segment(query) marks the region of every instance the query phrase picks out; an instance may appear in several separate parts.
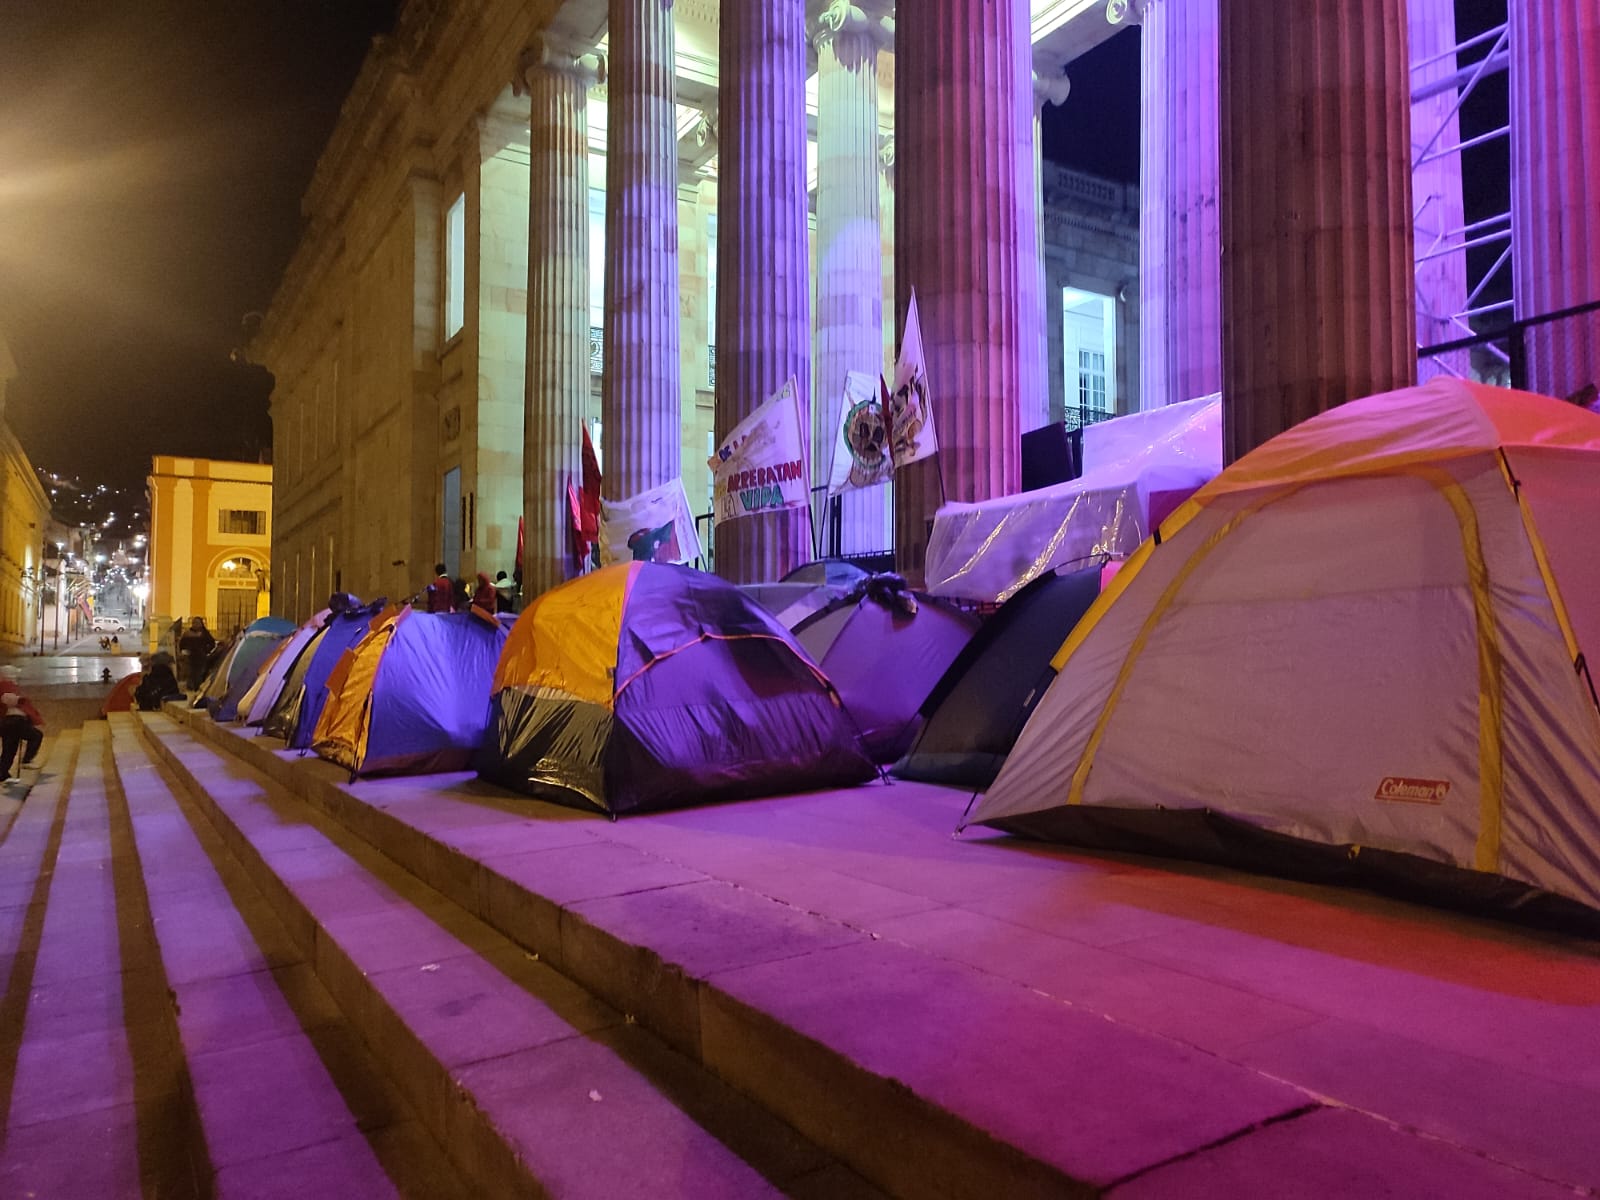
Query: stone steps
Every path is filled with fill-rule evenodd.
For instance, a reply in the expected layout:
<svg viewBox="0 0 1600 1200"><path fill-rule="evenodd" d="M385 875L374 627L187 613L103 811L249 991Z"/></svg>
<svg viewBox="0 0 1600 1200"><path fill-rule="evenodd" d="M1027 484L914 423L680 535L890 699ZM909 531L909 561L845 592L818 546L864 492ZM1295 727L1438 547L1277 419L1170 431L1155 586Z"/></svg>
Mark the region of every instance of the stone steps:
<svg viewBox="0 0 1600 1200"><path fill-rule="evenodd" d="M1132 1030L982 972L974 971L630 846L595 819L462 781L460 787L347 782L344 772L275 750L277 744L195 720L194 732L298 794L392 860L666 1041L882 1190L905 1196L1087 1196L1159 1164L1307 1110L1314 1100L1291 1086ZM145 727L199 788L217 790L218 757L164 720Z"/></svg>
<svg viewBox="0 0 1600 1200"><path fill-rule="evenodd" d="M142 718L144 740L183 783L186 797L206 817L434 1140L445 1147L460 1176L481 1195L641 1196L875 1195L858 1177L612 1006L604 1003L328 818L244 764L201 743L164 716ZM119 748L119 764L137 757Z"/></svg>

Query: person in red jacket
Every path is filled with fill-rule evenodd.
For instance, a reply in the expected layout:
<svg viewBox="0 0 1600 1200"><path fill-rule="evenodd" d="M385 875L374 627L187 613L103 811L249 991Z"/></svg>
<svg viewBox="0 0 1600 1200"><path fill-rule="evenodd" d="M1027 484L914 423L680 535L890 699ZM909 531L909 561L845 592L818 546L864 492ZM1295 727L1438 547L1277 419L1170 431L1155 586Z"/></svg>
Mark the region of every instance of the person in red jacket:
<svg viewBox="0 0 1600 1200"><path fill-rule="evenodd" d="M454 585L448 574L445 563L440 563L436 565L436 578L425 588L426 611L430 613L450 613L455 611L454 592Z"/></svg>
<svg viewBox="0 0 1600 1200"><path fill-rule="evenodd" d="M14 666L0 667L0 776L7 787L20 778L20 770L14 778L11 772L19 745L26 745L21 767L26 768L32 765L42 744L42 718L37 709L23 693L18 683L18 672Z"/></svg>

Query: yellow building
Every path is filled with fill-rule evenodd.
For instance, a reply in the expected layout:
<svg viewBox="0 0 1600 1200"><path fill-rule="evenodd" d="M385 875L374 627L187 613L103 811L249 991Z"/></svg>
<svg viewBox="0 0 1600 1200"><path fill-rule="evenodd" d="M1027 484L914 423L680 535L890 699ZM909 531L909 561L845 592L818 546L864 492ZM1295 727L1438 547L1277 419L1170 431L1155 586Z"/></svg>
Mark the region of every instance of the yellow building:
<svg viewBox="0 0 1600 1200"><path fill-rule="evenodd" d="M39 637L39 597L44 583L42 553L44 530L50 514L49 500L28 457L4 419L6 392L18 370L4 338L0 335L0 649L20 649Z"/></svg>
<svg viewBox="0 0 1600 1200"><path fill-rule="evenodd" d="M270 610L272 466L256 464L155 455L148 482L151 526L149 561L150 573L145 640L152 648L166 635L175 620L202 616L219 641Z"/></svg>

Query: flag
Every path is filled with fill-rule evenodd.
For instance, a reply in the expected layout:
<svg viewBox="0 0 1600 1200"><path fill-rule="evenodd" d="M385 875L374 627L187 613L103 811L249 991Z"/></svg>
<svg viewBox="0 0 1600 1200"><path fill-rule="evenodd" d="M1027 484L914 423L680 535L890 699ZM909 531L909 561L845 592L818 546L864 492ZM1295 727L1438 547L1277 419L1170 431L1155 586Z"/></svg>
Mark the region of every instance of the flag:
<svg viewBox="0 0 1600 1200"><path fill-rule="evenodd" d="M587 569L600 539L602 476L597 458L586 423L583 432L581 488L569 480L567 489L573 553L578 569Z"/></svg>
<svg viewBox="0 0 1600 1200"><path fill-rule="evenodd" d="M909 303L899 357L896 364L893 391L889 398L886 417L894 470L938 452L938 445L934 421L928 399L925 358L916 299L914 291Z"/></svg>
<svg viewBox="0 0 1600 1200"><path fill-rule="evenodd" d="M849 371L846 378L839 428L833 452L828 490L830 496L855 488L870 487L889 481L893 466L889 452L882 379L875 380L861 372Z"/></svg>
<svg viewBox="0 0 1600 1200"><path fill-rule="evenodd" d="M693 516L681 478L676 478L667 483L618 502L603 502L600 532L600 551L602 565L632 561L691 563L702 554Z"/></svg>
<svg viewBox="0 0 1600 1200"><path fill-rule="evenodd" d="M713 524L758 513L805 506L809 503L809 485L797 380L792 376L782 388L733 429L708 463L713 473Z"/></svg>
<svg viewBox="0 0 1600 1200"><path fill-rule="evenodd" d="M518 520L516 550L513 574L513 579L519 589L522 585L524 573L525 537L525 516L519 516Z"/></svg>

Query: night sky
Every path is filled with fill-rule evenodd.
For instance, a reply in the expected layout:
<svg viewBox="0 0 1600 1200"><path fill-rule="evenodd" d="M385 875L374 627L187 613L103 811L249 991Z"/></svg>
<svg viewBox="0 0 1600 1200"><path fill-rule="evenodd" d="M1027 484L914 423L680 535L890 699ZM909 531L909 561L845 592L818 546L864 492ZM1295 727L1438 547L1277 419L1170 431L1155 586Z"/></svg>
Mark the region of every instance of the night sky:
<svg viewBox="0 0 1600 1200"><path fill-rule="evenodd" d="M242 343L241 318L265 309L300 234L299 201L371 38L391 27L398 0L126 0L0 0L0 319L21 369L6 416L37 465L119 486L138 486L156 452L252 459L271 445L265 371L229 362L229 351ZM1046 113L1045 153L1055 161L1116 180L1138 181L1138 31L1130 28L1071 66L1071 99ZM1469 207L1504 202L1504 145L1468 160ZM1462 35L1504 18L1504 0L1460 0ZM1504 78L1463 116L1469 127L1504 117Z"/></svg>

